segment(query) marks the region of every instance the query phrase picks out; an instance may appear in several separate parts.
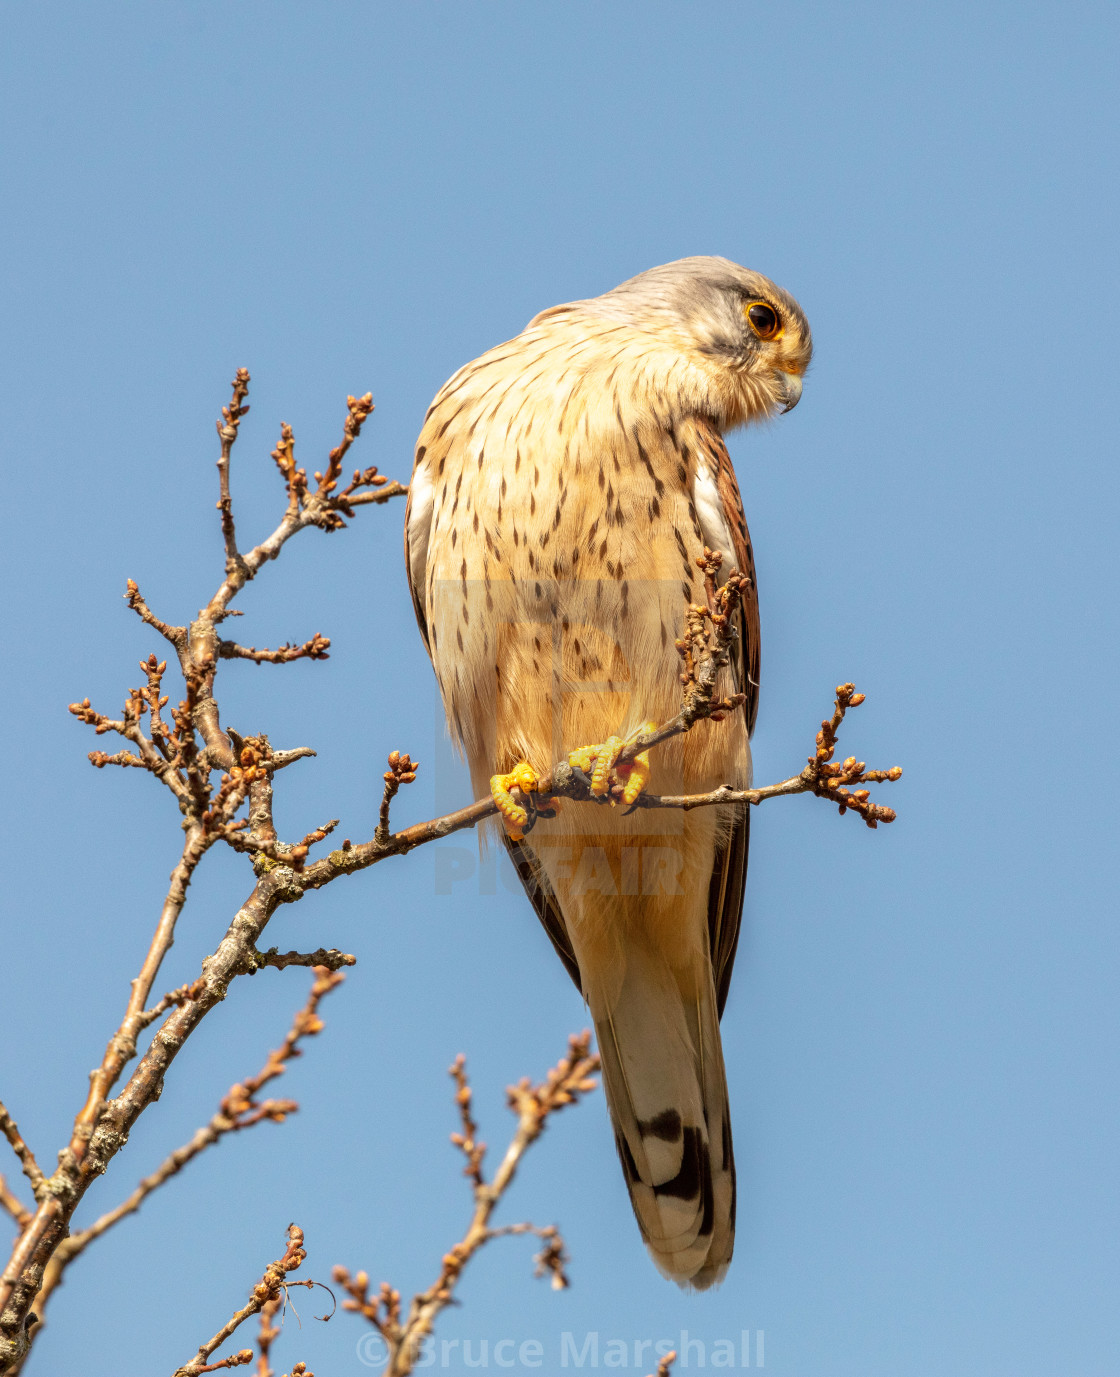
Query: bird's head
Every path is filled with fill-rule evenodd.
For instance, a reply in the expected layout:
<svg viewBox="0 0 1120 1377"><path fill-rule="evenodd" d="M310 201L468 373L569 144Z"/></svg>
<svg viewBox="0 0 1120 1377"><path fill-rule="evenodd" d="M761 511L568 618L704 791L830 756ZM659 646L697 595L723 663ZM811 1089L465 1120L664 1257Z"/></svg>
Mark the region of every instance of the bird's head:
<svg viewBox="0 0 1120 1377"><path fill-rule="evenodd" d="M650 269L584 305L600 315L648 333L681 352L709 382L708 409L721 430L793 409L801 398L802 380L812 356L810 324L795 299L765 276L720 257L701 256L687 258Z"/></svg>

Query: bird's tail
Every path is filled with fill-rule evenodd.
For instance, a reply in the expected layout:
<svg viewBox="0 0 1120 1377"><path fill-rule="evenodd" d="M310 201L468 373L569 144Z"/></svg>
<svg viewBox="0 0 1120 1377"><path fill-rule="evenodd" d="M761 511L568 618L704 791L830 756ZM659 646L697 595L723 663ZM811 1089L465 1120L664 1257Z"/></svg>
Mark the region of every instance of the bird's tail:
<svg viewBox="0 0 1120 1377"><path fill-rule="evenodd" d="M735 1178L729 1110L715 993L709 963L694 963L686 976L644 945L632 942L626 950L626 972L610 981L609 993L592 979L585 990L595 1024L602 1061L604 1083L619 1155L641 1233L659 1270L682 1286L704 1289L721 1280L732 1256L735 1212Z"/></svg>

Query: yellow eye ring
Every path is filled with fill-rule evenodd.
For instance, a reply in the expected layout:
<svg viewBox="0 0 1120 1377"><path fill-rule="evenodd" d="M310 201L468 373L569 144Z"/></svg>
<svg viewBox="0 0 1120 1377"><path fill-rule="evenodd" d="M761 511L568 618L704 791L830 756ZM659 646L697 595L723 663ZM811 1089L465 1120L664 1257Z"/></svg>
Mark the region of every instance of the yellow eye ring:
<svg viewBox="0 0 1120 1377"><path fill-rule="evenodd" d="M776 338L782 333L782 323L781 318L775 309L764 301L754 301L744 308L746 317L754 333L760 338L768 341Z"/></svg>

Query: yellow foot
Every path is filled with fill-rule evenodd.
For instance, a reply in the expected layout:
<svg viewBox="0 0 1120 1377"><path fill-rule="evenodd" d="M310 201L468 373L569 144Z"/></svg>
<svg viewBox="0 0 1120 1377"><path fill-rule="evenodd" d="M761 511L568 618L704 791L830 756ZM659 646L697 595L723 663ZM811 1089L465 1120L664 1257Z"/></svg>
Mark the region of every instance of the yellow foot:
<svg viewBox="0 0 1120 1377"><path fill-rule="evenodd" d="M491 793L511 840L522 841L529 814L527 809L513 801L510 791L514 786L528 794L536 790L538 778L531 766L524 760L519 762L511 772L493 775L490 782Z"/></svg>
<svg viewBox="0 0 1120 1377"><path fill-rule="evenodd" d="M621 796L623 804L632 805L647 785L650 775L649 750L640 753L633 759L616 767L615 763L622 750L638 736L656 730L656 723L648 722L642 724L626 738L611 736L603 743L580 748L569 753L568 762L571 767L579 769L591 775L590 793L596 797L608 796L613 783L621 783L623 787ZM616 799L610 796L608 800L614 807Z"/></svg>

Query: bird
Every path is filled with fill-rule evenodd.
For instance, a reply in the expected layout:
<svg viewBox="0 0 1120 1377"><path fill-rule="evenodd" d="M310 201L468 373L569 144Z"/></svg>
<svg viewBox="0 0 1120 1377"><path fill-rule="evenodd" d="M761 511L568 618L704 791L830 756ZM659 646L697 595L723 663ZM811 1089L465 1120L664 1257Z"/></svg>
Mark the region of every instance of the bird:
<svg viewBox="0 0 1120 1377"><path fill-rule="evenodd" d="M503 814L501 836L537 915L593 1017L616 1146L639 1229L657 1269L686 1289L703 1290L723 1279L733 1252L736 1194L732 1135L720 1027L739 935L748 857L749 815L745 803L683 811L626 809L605 785L621 745L679 710L681 666L676 647L689 603L703 603L705 552L723 555L721 580L734 569L745 581L732 649L716 691L744 695L743 711L664 743L625 780L628 803L652 776L663 794L749 787L760 661L758 601L753 556L739 488L723 436L737 427L775 417L797 405L813 350L809 323L795 299L772 281L723 257L695 256L651 268L599 296L544 309L517 335L459 369L435 396L418 437L405 521L405 564L416 617L438 681L450 733L467 760L476 797L491 793ZM533 817L514 798L564 758L592 773L599 800L563 801Z"/></svg>

